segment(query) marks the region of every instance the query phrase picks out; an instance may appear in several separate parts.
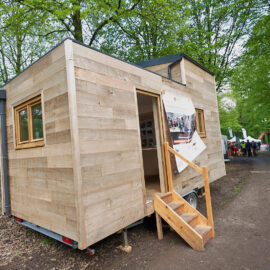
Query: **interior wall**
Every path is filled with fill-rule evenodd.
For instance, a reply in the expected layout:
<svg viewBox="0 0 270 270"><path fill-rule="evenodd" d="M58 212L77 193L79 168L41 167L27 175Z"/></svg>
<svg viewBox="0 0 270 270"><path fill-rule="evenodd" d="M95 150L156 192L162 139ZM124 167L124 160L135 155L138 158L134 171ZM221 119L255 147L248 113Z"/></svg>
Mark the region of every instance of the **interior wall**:
<svg viewBox="0 0 270 270"><path fill-rule="evenodd" d="M157 150L153 149L154 150L147 150L143 151L143 156L144 172L145 176L154 176L159 175L158 163L157 154Z"/></svg>
<svg viewBox="0 0 270 270"><path fill-rule="evenodd" d="M159 175L157 152L156 145L155 147L147 148L148 149L142 148L143 158L144 172L145 176L154 176ZM152 120L153 126L154 124L153 107L153 97L141 94L137 94L138 98L138 107L140 123L142 121ZM157 136L154 132L153 137ZM153 131L155 130L154 126L153 127Z"/></svg>

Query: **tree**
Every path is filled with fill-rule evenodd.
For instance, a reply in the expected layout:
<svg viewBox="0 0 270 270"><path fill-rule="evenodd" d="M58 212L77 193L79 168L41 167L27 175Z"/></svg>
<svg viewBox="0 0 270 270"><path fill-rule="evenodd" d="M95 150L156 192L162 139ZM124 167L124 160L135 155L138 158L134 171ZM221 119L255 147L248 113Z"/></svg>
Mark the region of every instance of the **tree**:
<svg viewBox="0 0 270 270"><path fill-rule="evenodd" d="M219 92L227 83L228 74L234 61L239 55L239 50L244 38L248 36L252 28L253 23L262 11L262 1L252 0L191 0L188 7L190 14L189 30L181 42L183 51L190 55L201 64L215 73L217 85L217 91Z"/></svg>
<svg viewBox="0 0 270 270"><path fill-rule="evenodd" d="M186 24L187 17L184 13L183 5L187 5L184 1L174 0L141 0L136 9L131 16L126 17L119 21L115 24L110 26L104 35L104 40L101 45L101 49L109 53L115 54L128 61L136 63L140 60L144 60L172 54L179 53L179 44L178 40L180 35L183 35Z"/></svg>
<svg viewBox="0 0 270 270"><path fill-rule="evenodd" d="M55 36L51 36L51 38L46 38L42 37L42 31L45 29L44 24L48 18L37 13L29 12L28 8L12 0L5 0L0 3L0 70L0 85L5 83L13 76L19 73L27 66L47 51L53 44ZM35 20L38 15L39 20Z"/></svg>
<svg viewBox="0 0 270 270"><path fill-rule="evenodd" d="M218 95L219 118L220 120L221 133L228 136L229 135L228 128L229 127L231 127L234 133L237 132L241 132L242 125L239 122L239 113L237 110L233 101L232 102L233 98L230 93L229 95Z"/></svg>
<svg viewBox="0 0 270 270"><path fill-rule="evenodd" d="M105 40L101 43L101 48L107 52L117 55L128 61L134 62L176 53L183 52L189 55L204 66L215 73L217 85L217 92L221 91L228 82L227 78L235 60L239 55L239 50L244 40L250 32L254 23L257 19L263 8L263 0L194 0L190 1L182 0L141 0L132 16L119 21L115 24L111 24L104 35Z"/></svg>
<svg viewBox="0 0 270 270"><path fill-rule="evenodd" d="M100 36L100 34L107 25L116 23L120 21L122 17L132 13L141 0L107 0L103 1L97 0L49 0L45 1L31 0L17 0L23 5L32 10L38 10L42 16L44 15L49 16L55 29L44 34L48 36L54 33L66 33L66 36L70 36L79 41L87 44L90 46L98 44Z"/></svg>
<svg viewBox="0 0 270 270"><path fill-rule="evenodd" d="M247 131L254 136L259 136L262 131L270 131L270 50L270 15L268 11L268 14L262 17L255 26L249 39L245 45L245 51L239 60L234 70L232 77L232 86L234 94L237 99L237 109L240 115L239 120L242 125L246 127Z"/></svg>

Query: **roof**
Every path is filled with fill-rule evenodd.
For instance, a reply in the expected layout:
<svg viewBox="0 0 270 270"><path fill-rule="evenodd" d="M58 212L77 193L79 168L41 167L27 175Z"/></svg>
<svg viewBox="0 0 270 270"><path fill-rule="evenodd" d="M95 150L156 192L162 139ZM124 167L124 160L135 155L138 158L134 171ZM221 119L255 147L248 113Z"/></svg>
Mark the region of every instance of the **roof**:
<svg viewBox="0 0 270 270"><path fill-rule="evenodd" d="M143 61L140 61L136 64L144 68L150 66L158 65L167 63L174 62L181 59L182 54L180 53L178 54L177 54L166 56L161 57Z"/></svg>
<svg viewBox="0 0 270 270"><path fill-rule="evenodd" d="M70 40L76 43L93 50L119 60L120 61L127 63L141 69L145 70L146 72L150 72L159 76L170 80L178 84L184 85L185 87L185 84L171 79L153 71L148 70L137 64L131 63L118 58L119 57L117 57L101 51L97 49L87 45L83 43L69 37L63 40L55 46L42 56L38 59L28 66L23 70L21 72L17 74L1 86L1 88L4 88L6 85L32 66L47 55L56 48L63 44L66 40Z"/></svg>
<svg viewBox="0 0 270 270"><path fill-rule="evenodd" d="M151 60L140 61L136 64L144 68L151 66L153 66L167 63L171 63L170 67L171 66L181 61L183 57L184 58L185 58L194 64L199 67L213 76L214 76L214 73L209 70L194 60L190 57L183 53L179 53L177 54L171 55L158 58L150 59Z"/></svg>

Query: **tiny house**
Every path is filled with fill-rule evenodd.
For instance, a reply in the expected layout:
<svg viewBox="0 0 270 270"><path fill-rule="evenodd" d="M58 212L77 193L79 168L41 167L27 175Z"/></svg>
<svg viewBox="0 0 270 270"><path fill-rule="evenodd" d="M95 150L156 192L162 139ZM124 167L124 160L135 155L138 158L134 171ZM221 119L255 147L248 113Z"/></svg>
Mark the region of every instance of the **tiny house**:
<svg viewBox="0 0 270 270"><path fill-rule="evenodd" d="M164 142L170 142L167 117L163 104L162 96L165 92L187 97L191 99L196 109L196 131L207 148L193 161L197 165L207 166L209 171L209 181L212 182L225 175L214 75L184 54L179 54L143 62L133 65L69 39L68 38L4 86L6 97L0 97L6 101L5 113L6 129L7 160L8 165L2 166L2 204L3 214L10 209L10 215L63 237L69 241L78 243L78 248L83 249L154 212L153 196L158 193L166 193L168 189L168 174L172 174L173 188L179 194L183 194L194 188L201 188L203 184L202 176L188 167L180 173L176 173L174 168L168 173L165 162ZM171 157L172 168L175 162ZM5 179L5 166L7 170Z"/></svg>

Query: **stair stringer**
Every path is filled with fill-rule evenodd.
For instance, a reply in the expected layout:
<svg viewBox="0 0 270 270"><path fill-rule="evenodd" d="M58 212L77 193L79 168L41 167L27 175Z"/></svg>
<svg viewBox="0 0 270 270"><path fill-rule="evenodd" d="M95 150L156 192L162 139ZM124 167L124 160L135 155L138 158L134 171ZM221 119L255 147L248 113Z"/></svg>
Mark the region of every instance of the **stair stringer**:
<svg viewBox="0 0 270 270"><path fill-rule="evenodd" d="M202 236L198 233L188 224L174 211L163 201L162 200L158 195L154 195L154 207L156 212L175 230L192 248L199 251L203 251L204 249L204 242Z"/></svg>
<svg viewBox="0 0 270 270"><path fill-rule="evenodd" d="M172 193L172 197L174 201L176 201L184 203L184 212L189 213L196 214L198 215L197 222L198 225L208 226L212 228L211 229L209 233L209 237L205 237L204 239L204 243L206 243L210 238L214 238L214 230L211 225L207 218L203 215L196 209L191 206L182 196L177 193L178 192L173 191Z"/></svg>

